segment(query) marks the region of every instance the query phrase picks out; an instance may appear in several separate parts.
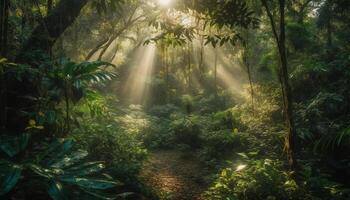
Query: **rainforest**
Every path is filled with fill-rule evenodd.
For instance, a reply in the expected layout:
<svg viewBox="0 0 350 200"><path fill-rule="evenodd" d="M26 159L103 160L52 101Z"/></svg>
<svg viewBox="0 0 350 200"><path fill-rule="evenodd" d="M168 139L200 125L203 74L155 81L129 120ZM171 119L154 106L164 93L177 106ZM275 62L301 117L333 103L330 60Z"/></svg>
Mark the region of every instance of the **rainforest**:
<svg viewBox="0 0 350 200"><path fill-rule="evenodd" d="M0 199L9 200L223 200L350 200L350 0L0 0Z"/></svg>

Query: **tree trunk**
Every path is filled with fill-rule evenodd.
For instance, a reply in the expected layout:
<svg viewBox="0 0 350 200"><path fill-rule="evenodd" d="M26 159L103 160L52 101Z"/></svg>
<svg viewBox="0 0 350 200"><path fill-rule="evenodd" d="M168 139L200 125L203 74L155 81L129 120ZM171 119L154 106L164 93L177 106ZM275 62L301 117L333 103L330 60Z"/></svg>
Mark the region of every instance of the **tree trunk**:
<svg viewBox="0 0 350 200"><path fill-rule="evenodd" d="M170 102L169 101L169 92L170 94L169 89L170 89L169 84L169 68L168 55L169 57L168 51L168 47L165 47L165 61L164 65L165 63L166 77L166 103Z"/></svg>
<svg viewBox="0 0 350 200"><path fill-rule="evenodd" d="M68 134L70 130L70 123L69 108L70 110L69 103L68 88L68 84L66 80L65 82L65 88L64 95L65 99L66 113L66 133L64 134Z"/></svg>
<svg viewBox="0 0 350 200"><path fill-rule="evenodd" d="M51 12L53 4L53 1L51 0L47 0L47 17Z"/></svg>
<svg viewBox="0 0 350 200"><path fill-rule="evenodd" d="M263 5L265 8L271 24L272 29L277 45L280 57L281 64L280 67L280 73L283 91L284 103L285 120L287 128L287 135L286 139L285 146L289 168L292 172L296 169L297 163L295 156L295 140L296 134L294 121L293 117L292 96L291 88L289 83L288 66L286 54L285 39L285 0L279 0L279 12L280 16L279 23L280 21L279 32L278 36L277 30L274 19L272 15L266 0L261 0Z"/></svg>
<svg viewBox="0 0 350 200"><path fill-rule="evenodd" d="M200 43L199 62L198 66L200 74L200 82L203 83L204 81L204 76L205 72L203 63L204 51L204 36L201 36L199 43L200 41Z"/></svg>
<svg viewBox="0 0 350 200"><path fill-rule="evenodd" d="M87 4L88 0L61 0L54 10L52 10L51 14L46 17L41 24L36 27L32 33L28 41L24 45L17 56L16 60L20 63L25 63L29 64L33 62L25 55L34 51L39 51L48 54L50 50L56 41L61 35L74 21L78 16L82 8Z"/></svg>
<svg viewBox="0 0 350 200"><path fill-rule="evenodd" d="M326 24L327 40L327 45L326 50L327 54L327 58L329 62L332 61L332 48L333 44L332 31L332 11L330 7L331 7L330 2L327 6L328 17L327 20Z"/></svg>
<svg viewBox="0 0 350 200"><path fill-rule="evenodd" d="M251 69L249 61L249 32L249 28L245 31L247 31L247 36L246 40L245 49L244 63L247 69L248 79L249 79L250 89L251 98L252 110L253 114L255 114L254 107L254 93L252 77L251 73Z"/></svg>
<svg viewBox="0 0 350 200"><path fill-rule="evenodd" d="M2 0L0 4L0 58L5 57L7 57L7 43L8 23L9 5L9 1L7 0ZM7 82L5 78L5 73L6 69L2 68L0 72L0 124L0 130L6 128L7 116Z"/></svg>
<svg viewBox="0 0 350 200"><path fill-rule="evenodd" d="M8 24L9 6L9 0L3 0L1 1L0 10L0 24L0 56L5 57L7 57L7 44L8 28Z"/></svg>
<svg viewBox="0 0 350 200"><path fill-rule="evenodd" d="M219 97L218 96L217 81L217 63L218 57L217 50L215 47L214 51L215 50L214 66L214 82L215 98Z"/></svg>
<svg viewBox="0 0 350 200"><path fill-rule="evenodd" d="M191 70L192 72L191 67L191 44L189 41L187 49L188 50L187 52L187 56L188 72L188 89L189 93L192 93L192 85L191 80L192 82L191 77L192 75Z"/></svg>
<svg viewBox="0 0 350 200"><path fill-rule="evenodd" d="M91 50L88 54L85 59L87 61L89 61L94 54L99 50L109 41L109 38L106 38L102 40L96 45L96 47Z"/></svg>
<svg viewBox="0 0 350 200"><path fill-rule="evenodd" d="M16 56L16 62L32 65L32 67L36 67L40 61L39 59L29 55L37 55L32 52L40 52L49 55L50 50L56 41L62 34L74 21L78 16L81 10L89 0L61 0L57 6L51 11L50 15L45 17L39 25L35 28L27 41ZM35 103L33 100L23 97L32 97L34 98L38 96L38 91L36 83L35 83L29 79L33 77L28 77L25 75L21 81L13 80L8 84L7 101L8 106L7 119L7 127L10 131L17 132L23 131L27 125L29 117L26 113L31 113L35 111Z"/></svg>

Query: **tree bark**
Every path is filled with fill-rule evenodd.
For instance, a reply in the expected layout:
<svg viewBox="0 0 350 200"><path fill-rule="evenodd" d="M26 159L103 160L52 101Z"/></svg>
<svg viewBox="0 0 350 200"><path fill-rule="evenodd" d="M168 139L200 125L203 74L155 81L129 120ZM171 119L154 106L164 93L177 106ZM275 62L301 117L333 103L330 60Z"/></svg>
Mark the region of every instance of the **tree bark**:
<svg viewBox="0 0 350 200"><path fill-rule="evenodd" d="M55 42L62 34L74 21L78 16L82 8L87 4L88 0L61 0L57 6L51 11L50 15L46 16L38 26L33 31L29 38L16 56L15 60L17 63L28 64L35 68L41 61L37 58L33 58L33 52L40 52L49 55L51 49ZM14 132L20 132L24 130L27 125L29 118L28 114L24 113L31 113L35 111L35 103L33 100L23 97L37 97L38 95L37 83L30 80L34 77L28 77L26 74L21 81L15 80L11 80L8 85L7 100L8 107L7 124L7 130Z"/></svg>
<svg viewBox="0 0 350 200"><path fill-rule="evenodd" d="M5 57L7 57L7 44L8 26L9 4L9 0L2 0L0 4L0 58ZM2 68L0 72L0 125L0 130L6 128L7 116L7 82L5 77L5 70L7 69Z"/></svg>
<svg viewBox="0 0 350 200"><path fill-rule="evenodd" d="M53 0L47 0L47 17L51 12L53 4Z"/></svg>
<svg viewBox="0 0 350 200"><path fill-rule="evenodd" d="M7 57L7 42L8 28L8 24L9 6L9 0L2 0L0 4L0 43L0 56L5 57Z"/></svg>
<svg viewBox="0 0 350 200"><path fill-rule="evenodd" d="M187 52L187 56L188 72L188 89L189 93L192 93L192 83L190 82L192 82L191 78L192 74L191 70L192 72L191 65L191 48L192 46L190 42L188 43Z"/></svg>
<svg viewBox="0 0 350 200"><path fill-rule="evenodd" d="M87 61L89 61L93 55L105 45L109 40L109 38L106 38L102 40L96 45L97 46L93 48L88 54L85 59Z"/></svg>
<svg viewBox="0 0 350 200"><path fill-rule="evenodd" d="M68 81L65 81L65 88L64 95L65 99L66 113L66 132L65 134L69 133L70 129L70 113L69 115L70 111L69 101L68 90Z"/></svg>
<svg viewBox="0 0 350 200"><path fill-rule="evenodd" d="M82 8L87 4L88 0L61 0L52 12L44 19L42 23L35 28L31 35L29 39L24 45L17 56L16 61L20 63L31 63L32 61L28 59L27 54L35 51L39 51L48 54L50 50L56 41L61 35L74 21L78 16Z"/></svg>
<svg viewBox="0 0 350 200"><path fill-rule="evenodd" d="M296 169L297 163L295 156L295 140L296 134L294 120L293 116L292 95L291 88L289 83L288 66L286 53L285 40L285 0L279 0L279 13L280 17L279 22L280 22L279 27L279 35L277 32L277 28L275 24L275 21L272 15L266 0L261 0L263 5L265 8L271 24L272 29L277 45L280 57L281 64L280 67L280 76L282 84L283 92L285 119L287 130L287 134L286 139L285 146L289 168L292 172Z"/></svg>
<svg viewBox="0 0 350 200"><path fill-rule="evenodd" d="M251 73L251 69L249 61L249 52L250 54L249 47L249 27L246 31L247 35L245 47L245 53L246 55L244 57L244 63L247 69L247 71L250 87L251 101L252 107L252 111L253 115L255 114L254 103L254 95L253 82Z"/></svg>
<svg viewBox="0 0 350 200"><path fill-rule="evenodd" d="M218 55L216 47L214 50L215 51L214 66L214 82L215 98L219 97L218 96L218 91L217 84L218 86L217 81L217 65Z"/></svg>

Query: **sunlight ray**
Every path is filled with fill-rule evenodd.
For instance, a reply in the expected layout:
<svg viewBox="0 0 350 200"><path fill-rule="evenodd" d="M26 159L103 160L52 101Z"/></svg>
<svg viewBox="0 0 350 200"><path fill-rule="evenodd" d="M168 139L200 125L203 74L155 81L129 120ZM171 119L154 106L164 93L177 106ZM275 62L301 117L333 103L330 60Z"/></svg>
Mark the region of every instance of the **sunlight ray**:
<svg viewBox="0 0 350 200"><path fill-rule="evenodd" d="M230 60L224 52L219 48L216 50L215 49L211 47L210 48L206 48L205 58L204 59L204 63L208 66L210 70L210 74L214 75L214 70L215 50L218 54L217 73L218 83L219 85L223 85L225 88L230 90L235 94L240 94L244 91L243 87L246 81L245 77L244 72L240 67L238 63Z"/></svg>
<svg viewBox="0 0 350 200"><path fill-rule="evenodd" d="M148 80L151 76L154 65L154 61L156 50L156 45L151 44L147 46L141 46L138 50L135 56L135 63L133 64L127 80L124 87L124 93L129 99L130 103L137 104L144 104L149 94L149 88L147 85Z"/></svg>

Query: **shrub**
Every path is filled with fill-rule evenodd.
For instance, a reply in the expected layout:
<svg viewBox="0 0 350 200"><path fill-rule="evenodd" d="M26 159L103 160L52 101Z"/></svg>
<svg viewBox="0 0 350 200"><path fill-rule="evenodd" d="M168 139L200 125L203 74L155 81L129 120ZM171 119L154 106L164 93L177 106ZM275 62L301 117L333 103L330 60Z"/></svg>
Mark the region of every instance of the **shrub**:
<svg viewBox="0 0 350 200"><path fill-rule="evenodd" d="M87 122L83 124L74 136L77 140L82 148L87 149L87 150L92 158L104 161L112 174L126 181L131 181L137 173L138 173L147 154L141 142L137 138L137 134L130 134L130 133L118 128L118 124L114 121L105 119L106 120L93 121Z"/></svg>
<svg viewBox="0 0 350 200"><path fill-rule="evenodd" d="M163 105L153 106L149 111L149 113L155 116L160 117L169 118L171 114L179 111L180 109L174 105L172 104L165 104L167 105Z"/></svg>
<svg viewBox="0 0 350 200"><path fill-rule="evenodd" d="M234 200L238 199L247 200L257 200L264 199L275 200L282 199L286 200L306 199L305 197L295 182L289 178L288 174L281 169L281 163L266 159L262 160L250 161L250 163L246 165L238 165L236 169L231 168L227 168L222 171L218 178L210 188L206 191L205 196L210 200L223 200L221 199Z"/></svg>
<svg viewBox="0 0 350 200"><path fill-rule="evenodd" d="M186 117L182 119L178 119L174 121L170 124L170 130L171 130L174 137L175 142L179 144L185 144L190 146L191 147L196 148L200 146L201 144L200 138L201 130L199 123L194 117Z"/></svg>
<svg viewBox="0 0 350 200"><path fill-rule="evenodd" d="M240 113L235 108L231 108L224 111L214 113L213 116L214 123L217 127L215 128L219 128L222 129L222 128L226 129L243 128L242 124L240 122Z"/></svg>
<svg viewBox="0 0 350 200"><path fill-rule="evenodd" d="M202 151L202 156L203 154L205 160L214 159L219 159L225 157L227 154L240 147L243 139L239 133L236 133L232 130L221 130L219 131L213 131L205 133L202 135L202 139L204 148Z"/></svg>
<svg viewBox="0 0 350 200"><path fill-rule="evenodd" d="M169 131L169 125L170 121L165 119L160 119L156 117L154 117L147 126L142 129L142 134L140 134L141 139L146 147L153 148L171 148L173 147L175 142L174 140L174 136L172 131Z"/></svg>

